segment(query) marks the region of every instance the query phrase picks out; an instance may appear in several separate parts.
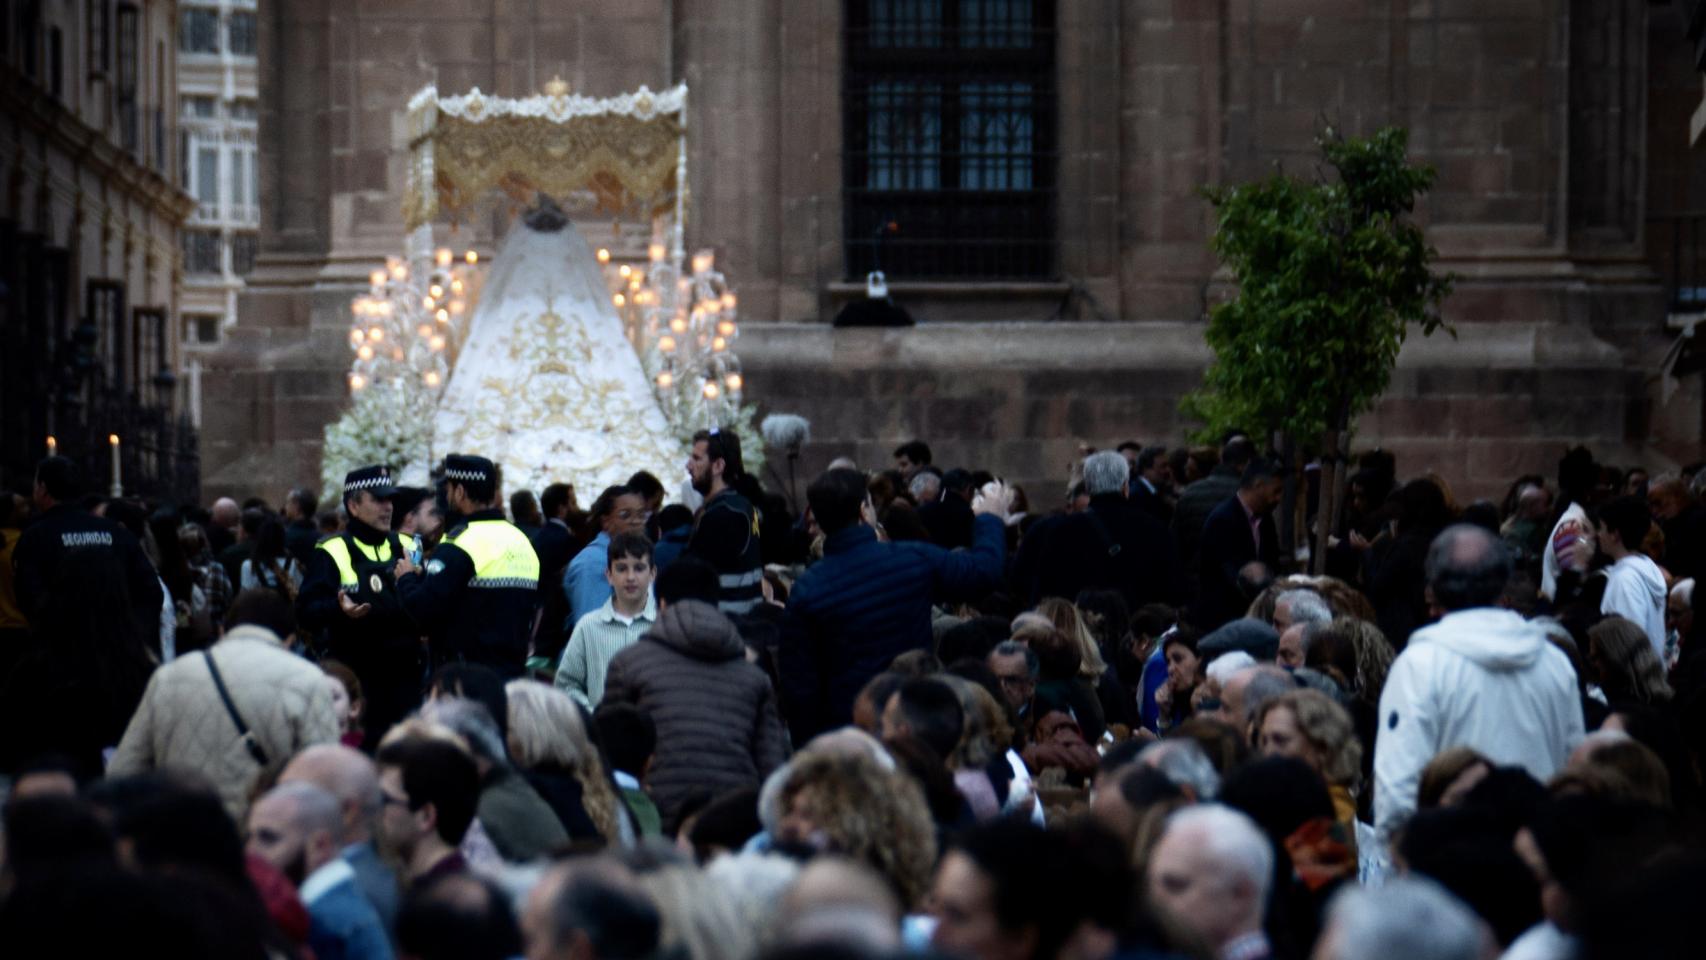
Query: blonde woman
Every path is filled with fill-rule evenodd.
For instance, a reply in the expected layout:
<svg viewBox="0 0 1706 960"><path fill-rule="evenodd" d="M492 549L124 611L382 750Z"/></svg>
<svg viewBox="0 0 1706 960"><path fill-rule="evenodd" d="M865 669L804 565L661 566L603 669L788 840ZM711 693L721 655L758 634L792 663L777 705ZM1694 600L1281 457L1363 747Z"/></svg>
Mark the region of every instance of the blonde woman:
<svg viewBox="0 0 1706 960"><path fill-rule="evenodd" d="M1258 710L1254 722L1258 751L1262 756L1285 756L1303 760L1318 772L1326 783L1334 805L1336 820L1344 827L1347 837L1355 837L1356 817L1355 792L1360 784L1362 749L1347 711L1325 694L1314 690L1296 690L1264 703Z"/></svg>
<svg viewBox="0 0 1706 960"><path fill-rule="evenodd" d="M508 704L508 749L519 771L550 806L574 844L590 842L632 846L634 839L633 829L587 733L579 708L566 693L542 682L523 679L509 682L505 688Z"/></svg>
<svg viewBox="0 0 1706 960"><path fill-rule="evenodd" d="M1115 671L1110 670L1095 637L1078 608L1065 600L1051 597L1043 599L1036 608L1036 613L1047 618L1053 626L1075 642L1081 654L1079 674L1095 691L1107 725L1120 725L1130 730L1138 726L1136 702L1121 683Z"/></svg>

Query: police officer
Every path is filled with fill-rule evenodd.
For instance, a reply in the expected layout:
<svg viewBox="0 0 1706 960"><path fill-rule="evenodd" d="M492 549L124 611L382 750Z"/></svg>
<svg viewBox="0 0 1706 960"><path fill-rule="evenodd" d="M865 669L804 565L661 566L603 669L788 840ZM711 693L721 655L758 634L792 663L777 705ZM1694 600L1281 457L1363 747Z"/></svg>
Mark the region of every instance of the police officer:
<svg viewBox="0 0 1706 960"><path fill-rule="evenodd" d="M490 667L507 680L523 675L537 598L540 562L526 535L506 520L499 498L497 467L487 458L452 454L445 459L445 492L454 525L427 563L424 573L404 556L395 566L397 587L405 610L419 623L433 625L434 660L478 663Z"/></svg>
<svg viewBox="0 0 1706 960"><path fill-rule="evenodd" d="M161 622L165 596L162 582L135 537L124 526L81 509L78 502L85 493L80 473L72 459L53 455L38 463L32 497L41 517L23 532L13 553L14 584L20 611L35 625L51 619L45 605L60 593L53 588L68 564L77 563L83 554L96 551L112 553L124 572L129 602L139 632L157 656L161 654ZM75 603L100 603L105 597L79 597Z"/></svg>
<svg viewBox="0 0 1706 960"><path fill-rule="evenodd" d="M366 705L364 713L364 746L371 751L388 728L411 713L420 703L424 672L423 629L404 612L396 588L393 571L396 561L414 549L413 538L391 532L392 495L396 492L390 472L385 466L367 466L348 472L344 484L344 507L348 521L344 531L321 542L313 552L298 600L298 615L305 626L323 633L329 656L349 666L360 680Z"/></svg>

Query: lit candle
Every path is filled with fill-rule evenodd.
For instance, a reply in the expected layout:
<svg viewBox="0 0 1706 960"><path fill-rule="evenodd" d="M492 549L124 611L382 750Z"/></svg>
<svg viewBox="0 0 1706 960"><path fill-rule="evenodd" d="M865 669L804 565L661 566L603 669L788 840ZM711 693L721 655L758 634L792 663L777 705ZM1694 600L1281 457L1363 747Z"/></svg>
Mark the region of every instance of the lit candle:
<svg viewBox="0 0 1706 960"><path fill-rule="evenodd" d="M111 496L120 498L123 494L123 490L121 470L120 439L117 434L110 434L109 441L111 452Z"/></svg>
<svg viewBox="0 0 1706 960"><path fill-rule="evenodd" d="M52 457L57 456L57 439L51 435L46 438L46 448L47 456Z"/></svg>

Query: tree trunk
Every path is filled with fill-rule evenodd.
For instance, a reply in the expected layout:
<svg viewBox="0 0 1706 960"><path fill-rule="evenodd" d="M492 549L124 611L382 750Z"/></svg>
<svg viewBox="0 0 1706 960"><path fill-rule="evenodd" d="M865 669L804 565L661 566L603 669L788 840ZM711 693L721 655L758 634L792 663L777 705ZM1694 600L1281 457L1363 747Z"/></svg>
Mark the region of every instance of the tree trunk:
<svg viewBox="0 0 1706 960"><path fill-rule="evenodd" d="M1340 430L1329 428L1323 436L1315 535L1311 550L1311 572L1317 576L1325 574L1329 540L1333 530L1339 496L1338 485L1338 475L1341 471L1339 450Z"/></svg>
<svg viewBox="0 0 1706 960"><path fill-rule="evenodd" d="M1290 435L1281 433L1279 437L1280 461L1287 467L1283 490L1283 504L1278 512L1276 533L1279 547L1279 568L1271 572L1277 577L1288 570L1295 557L1298 525L1296 514L1299 501L1298 490L1298 472L1294 466L1296 443Z"/></svg>

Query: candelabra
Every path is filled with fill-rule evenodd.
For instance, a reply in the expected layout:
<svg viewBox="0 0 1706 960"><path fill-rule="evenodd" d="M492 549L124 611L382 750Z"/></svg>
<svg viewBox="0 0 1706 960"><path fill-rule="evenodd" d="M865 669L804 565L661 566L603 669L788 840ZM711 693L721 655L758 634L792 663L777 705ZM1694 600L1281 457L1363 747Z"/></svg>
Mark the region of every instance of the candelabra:
<svg viewBox="0 0 1706 960"><path fill-rule="evenodd" d="M470 249L457 259L448 248L440 248L429 257L419 257L414 265L401 257L388 258L385 268L371 273L369 292L352 300L350 342L354 357L347 380L352 391L360 391L374 384L389 384L414 397L435 401L447 381L466 332L470 309L482 278L478 254Z"/></svg>
<svg viewBox="0 0 1706 960"><path fill-rule="evenodd" d="M663 243L652 243L645 264L614 263L610 250L601 248L596 255L605 272L614 305L651 381L665 416L675 433L685 436L702 427L728 426L743 418L742 395L745 386L740 362L732 347L739 334L737 298L724 275L715 269L714 253L707 250L696 253L686 264L668 254Z"/></svg>

